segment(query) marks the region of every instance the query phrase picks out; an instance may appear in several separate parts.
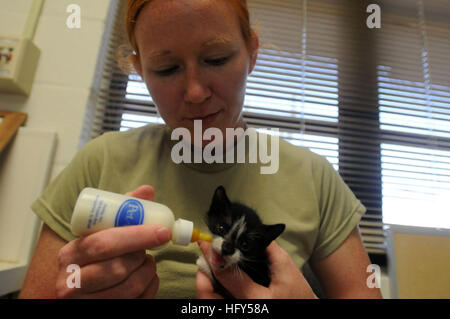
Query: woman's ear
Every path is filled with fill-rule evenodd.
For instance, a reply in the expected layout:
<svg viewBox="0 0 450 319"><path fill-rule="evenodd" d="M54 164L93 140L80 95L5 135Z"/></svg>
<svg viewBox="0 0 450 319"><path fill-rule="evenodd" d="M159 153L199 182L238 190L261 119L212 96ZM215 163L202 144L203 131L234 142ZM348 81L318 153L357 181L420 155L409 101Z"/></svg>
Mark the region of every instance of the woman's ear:
<svg viewBox="0 0 450 319"><path fill-rule="evenodd" d="M252 36L251 53L252 51L250 58L250 65L248 74L250 74L253 70L256 64L258 54L259 44L259 39L257 34L255 33L257 32L252 32Z"/></svg>
<svg viewBox="0 0 450 319"><path fill-rule="evenodd" d="M136 71L141 77L143 80L142 73L142 69L139 57L138 56L138 55L133 53L129 58L133 66Z"/></svg>

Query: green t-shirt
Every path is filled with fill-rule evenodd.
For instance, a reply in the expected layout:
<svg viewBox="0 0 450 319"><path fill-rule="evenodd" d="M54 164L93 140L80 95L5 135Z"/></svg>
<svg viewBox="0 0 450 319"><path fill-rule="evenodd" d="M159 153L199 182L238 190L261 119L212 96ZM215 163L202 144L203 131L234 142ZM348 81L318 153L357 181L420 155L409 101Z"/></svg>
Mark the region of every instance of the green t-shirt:
<svg viewBox="0 0 450 319"><path fill-rule="evenodd" d="M303 147L295 146L283 140L279 139L279 170L274 174L261 174L261 167L268 167L263 163L221 163L205 164L185 163L175 164L171 157L171 150L177 141L171 141L171 129L164 125L150 125L124 132L109 132L85 144L70 163L55 179L32 205L32 210L52 229L67 241L75 239L70 230L70 220L77 197L84 187L93 187L123 194L145 184L153 185L155 192L154 201L167 205L174 213L176 217L190 220L202 231L208 231L204 221L215 190L220 185L224 186L230 199L246 204L256 210L265 224L286 223L286 229L276 241L288 253L299 268L310 259L320 259L327 256L339 247L358 223L366 208L360 203L327 160ZM170 244L163 249L151 252L156 261L160 285L157 298L195 298L196 259L201 253L197 245L179 246Z"/></svg>

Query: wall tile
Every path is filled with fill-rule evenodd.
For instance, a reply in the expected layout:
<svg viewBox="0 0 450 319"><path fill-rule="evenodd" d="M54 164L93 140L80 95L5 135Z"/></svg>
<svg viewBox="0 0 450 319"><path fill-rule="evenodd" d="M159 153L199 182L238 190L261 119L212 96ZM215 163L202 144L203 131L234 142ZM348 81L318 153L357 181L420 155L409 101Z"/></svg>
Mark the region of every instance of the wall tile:
<svg viewBox="0 0 450 319"><path fill-rule="evenodd" d="M75 154L78 147L82 124L88 99L89 90L81 88L73 88L62 86L35 84L34 91L32 95L25 103L24 111L29 115L26 124L27 127L38 128L56 131L58 140L55 160L59 162L69 162Z"/></svg>
<svg viewBox="0 0 450 319"><path fill-rule="evenodd" d="M13 0L15 1L7 0L0 0L0 5L2 13L26 13L27 16L29 12L29 11L31 7L32 3L33 0Z"/></svg>
<svg viewBox="0 0 450 319"><path fill-rule="evenodd" d="M42 18L35 36L35 43L41 50L41 55L35 81L41 84L46 84L63 85L78 88L85 88L92 85L96 65L105 24L97 20L85 20L82 24L80 29L69 29L66 25L66 20L58 17L51 17L47 16Z"/></svg>
<svg viewBox="0 0 450 319"><path fill-rule="evenodd" d="M67 7L71 4L76 4L80 6L81 12L81 16L82 20L86 19L96 19L105 20L108 10L109 6L112 2L109 0L46 0L45 5L45 10L44 15L59 16L63 16L66 18L71 13L67 13Z"/></svg>
<svg viewBox="0 0 450 319"><path fill-rule="evenodd" d="M6 13L2 10L0 14L0 30L1 30L0 34L4 35L17 36L21 36L24 30L27 18L27 14L13 13Z"/></svg>

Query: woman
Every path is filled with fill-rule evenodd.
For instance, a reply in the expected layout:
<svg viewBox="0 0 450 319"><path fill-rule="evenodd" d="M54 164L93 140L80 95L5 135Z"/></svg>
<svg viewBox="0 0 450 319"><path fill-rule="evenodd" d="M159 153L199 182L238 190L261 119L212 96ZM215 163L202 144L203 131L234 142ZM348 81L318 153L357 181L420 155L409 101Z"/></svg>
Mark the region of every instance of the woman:
<svg viewBox="0 0 450 319"><path fill-rule="evenodd" d="M241 201L256 209L266 224L285 223L287 228L280 238L266 250L272 263L272 285L268 288L257 285L246 276L236 277L229 271L215 273L217 279L237 298L316 298L299 269L309 259L327 296L333 298L381 297L378 289L369 289L366 284L369 260L360 240L357 225L365 210L326 160L306 150L280 140L279 171L274 175L261 175L260 164L236 163L188 163L174 164L170 155L175 142L170 139L172 130L180 127L188 129L193 139L195 133L194 120L202 121L202 133L208 128L219 128L225 134L226 128L245 128L242 112L247 77L252 71L257 59L258 37L249 24L245 0L130 0L127 7L126 22L130 44L135 54L130 57L131 63L144 80L161 115L167 125L151 126L120 133L108 133L88 143L34 204L33 209L45 223L20 297L142 298L165 297L185 298L190 297L212 298L217 297L207 276L196 269L195 260L201 252L208 254L208 243L181 248L170 246L147 255L144 251L167 242L171 235L167 228L155 226L133 226L105 230L81 239L75 239L70 232L70 217L78 194L84 187L91 186L163 203L171 207L178 217L189 219L205 231L203 220L214 191L218 185L224 185L231 199ZM81 267L81 288L69 288L67 284L67 265L76 264ZM203 139L202 147L210 142Z"/></svg>

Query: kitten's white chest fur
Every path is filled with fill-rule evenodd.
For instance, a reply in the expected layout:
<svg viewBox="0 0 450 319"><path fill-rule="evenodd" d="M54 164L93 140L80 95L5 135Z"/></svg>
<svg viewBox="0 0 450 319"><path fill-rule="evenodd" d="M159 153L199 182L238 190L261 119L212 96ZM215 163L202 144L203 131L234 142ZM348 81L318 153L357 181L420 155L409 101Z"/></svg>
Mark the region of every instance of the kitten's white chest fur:
<svg viewBox="0 0 450 319"><path fill-rule="evenodd" d="M210 266L215 270L222 270L234 266L239 262L242 257L242 253L239 249L235 248L234 253L230 255L224 256L222 252L223 243L227 240L232 240L233 233L235 236L235 241L237 241L241 235L245 232L246 227L245 224L245 219L244 216L235 222L228 233L224 237L216 236L214 238L211 245L211 251L209 255L210 256L208 262L202 255L197 259L196 263L200 270L201 270L211 278L212 278ZM217 256L223 259L223 263L218 264L217 260Z"/></svg>

